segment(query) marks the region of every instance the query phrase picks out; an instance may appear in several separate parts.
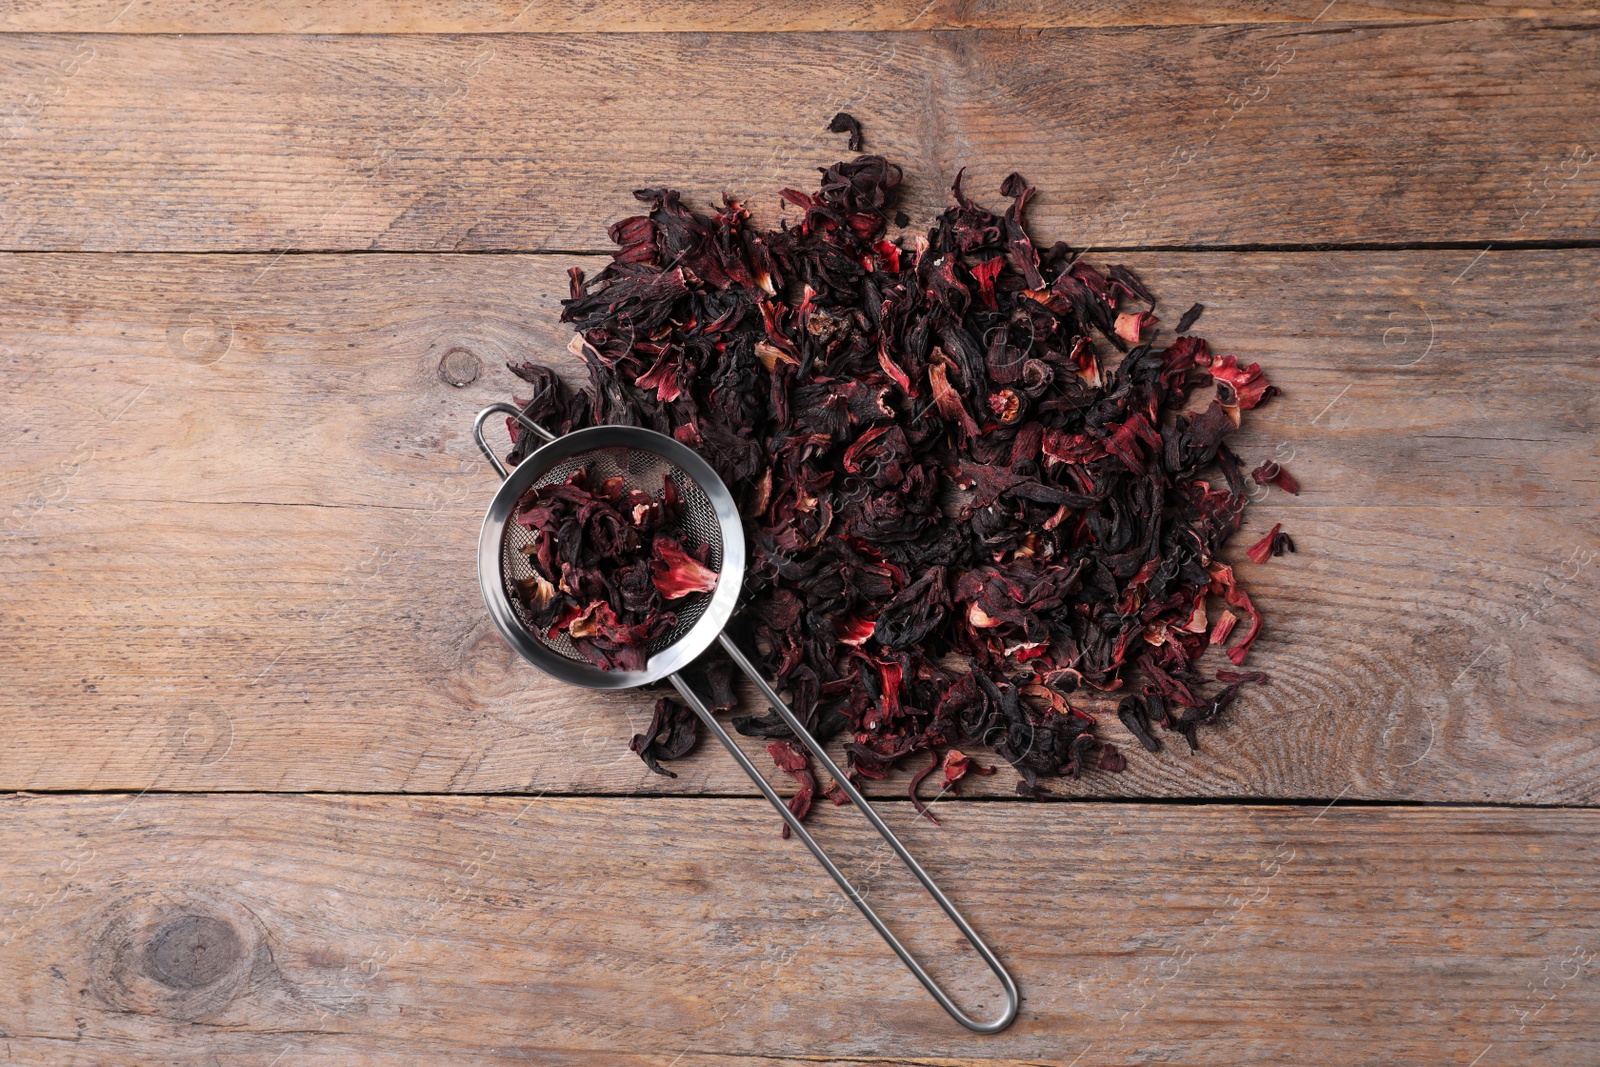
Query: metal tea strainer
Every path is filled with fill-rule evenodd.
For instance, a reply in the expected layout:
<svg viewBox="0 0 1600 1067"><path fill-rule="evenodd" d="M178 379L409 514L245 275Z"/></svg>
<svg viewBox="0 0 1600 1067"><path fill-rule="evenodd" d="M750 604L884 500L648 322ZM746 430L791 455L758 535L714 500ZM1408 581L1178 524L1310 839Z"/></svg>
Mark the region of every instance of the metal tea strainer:
<svg viewBox="0 0 1600 1067"><path fill-rule="evenodd" d="M479 539L478 569L484 600L498 629L513 648L540 670L565 683L596 689L621 689L668 679L838 885L939 1004L962 1026L979 1033L997 1033L1014 1021L1020 1001L1016 984L999 960L760 673L724 631L738 604L745 565L744 536L736 505L725 484L701 457L670 437L644 428L616 426L591 427L556 438L510 404L494 404L478 414L473 429L475 441L503 480L485 516ZM535 536L511 519L517 502L529 488L559 482L584 467L596 478L624 477L627 488L659 494L665 476L673 479L681 499L682 537L689 548L709 547L710 566L720 574L716 590L688 598L676 610L678 624L649 648L644 671L600 670L562 637L546 639L507 587L533 574L524 549ZM1008 1003L1002 1016L984 1023L963 1014L894 935L779 796L679 672L715 643L721 646L933 898L1002 983ZM508 415L546 442L509 473L484 440L484 422L494 414Z"/></svg>

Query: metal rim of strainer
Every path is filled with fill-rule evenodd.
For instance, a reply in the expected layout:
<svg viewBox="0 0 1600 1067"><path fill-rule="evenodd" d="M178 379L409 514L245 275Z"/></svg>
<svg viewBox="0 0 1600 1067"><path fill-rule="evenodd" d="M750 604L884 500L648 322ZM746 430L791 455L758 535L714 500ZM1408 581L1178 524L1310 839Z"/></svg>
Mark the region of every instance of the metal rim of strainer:
<svg viewBox="0 0 1600 1067"><path fill-rule="evenodd" d="M643 427L602 426L571 432L535 450L510 471L489 506L481 528L478 549L478 571L484 602L497 629L514 649L545 673L563 682L592 689L613 690L639 686L664 679L688 666L715 642L733 614L741 593L745 563L745 539L736 503L720 477L698 454L670 437ZM644 671L606 670L561 654L530 632L518 617L506 588L503 566L507 528L519 498L548 473L579 454L620 448L647 452L673 466L695 483L708 501L721 535L721 562L717 587L692 626L671 644L648 657Z"/></svg>

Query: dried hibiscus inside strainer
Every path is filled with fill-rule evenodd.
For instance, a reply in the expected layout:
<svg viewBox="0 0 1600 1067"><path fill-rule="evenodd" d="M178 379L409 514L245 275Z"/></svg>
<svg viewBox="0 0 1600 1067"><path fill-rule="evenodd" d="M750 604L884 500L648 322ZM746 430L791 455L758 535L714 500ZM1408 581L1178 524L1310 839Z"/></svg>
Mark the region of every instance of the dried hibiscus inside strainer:
<svg viewBox="0 0 1600 1067"><path fill-rule="evenodd" d="M596 479L591 470L583 467L561 481L532 487L518 500L512 520L536 534L532 541L518 549L528 557L532 576L514 581L512 593L527 611L532 622L550 641L563 637L600 669L644 670L651 644L671 631L678 620L674 608L688 597L714 591L719 575L710 565L710 546L687 547L679 535L680 502L676 483L668 476L658 497L639 489L626 489L624 477Z"/></svg>
<svg viewBox="0 0 1600 1067"><path fill-rule="evenodd" d="M1263 619L1221 551L1241 523L1247 499L1242 463L1225 442L1249 412L1277 394L1262 371L1188 333L1205 308L1195 303L1165 337L1155 295L1126 267L1095 268L1064 243L1035 247L1024 220L1034 190L1014 173L999 188L1009 204L994 212L969 198L957 177L952 204L925 234L890 236L902 171L883 156L864 155L827 167L815 192L782 191L789 218L777 229L757 229L737 199L702 215L665 187L637 191L646 212L613 224L614 260L591 278L575 267L562 318L578 330L570 348L587 370L588 389L568 390L550 369L526 362L511 369L534 389L524 410L558 434L600 423L650 427L698 451L738 499L748 549L743 609L730 626L816 736L842 739L852 777L883 778L917 754L988 747L1014 766L1027 794L1043 779L1125 767L1112 736L1156 752L1164 730L1189 741L1221 719L1238 688L1213 692L1208 660L1244 664ZM643 541L582 572L579 589L549 620L603 601L618 622L586 652L620 658L618 639L673 605L646 572ZM668 698L634 748L654 766L688 752L689 714ZM614 502L576 486L555 523L554 545L595 497L629 521ZM791 734L774 714L734 716L739 732L781 743ZM715 650L698 664L718 709L735 703ZM809 759L784 746L780 765L804 782ZM626 615L625 588L657 607ZM842 115L833 126L859 137L859 124ZM1283 489L1299 488L1286 472L1267 472Z"/></svg>

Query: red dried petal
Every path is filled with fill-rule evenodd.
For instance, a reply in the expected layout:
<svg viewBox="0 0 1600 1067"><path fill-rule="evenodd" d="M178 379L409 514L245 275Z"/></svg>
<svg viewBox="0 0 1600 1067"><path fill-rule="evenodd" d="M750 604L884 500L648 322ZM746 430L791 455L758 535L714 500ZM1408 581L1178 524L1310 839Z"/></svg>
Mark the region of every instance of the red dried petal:
<svg viewBox="0 0 1600 1067"><path fill-rule="evenodd" d="M1101 747L1098 765L1099 769L1111 773L1121 773L1127 768L1127 760L1112 743L1104 743Z"/></svg>
<svg viewBox="0 0 1600 1067"><path fill-rule="evenodd" d="M1269 460L1264 462L1252 471L1252 478L1257 484L1266 485L1271 484L1293 495L1298 495L1300 488L1298 481L1285 469L1274 461Z"/></svg>
<svg viewBox="0 0 1600 1067"><path fill-rule="evenodd" d="M1131 345L1135 345L1140 342L1142 331L1160 321L1152 312L1143 311L1136 313L1120 313L1116 316L1114 330L1117 336Z"/></svg>
<svg viewBox="0 0 1600 1067"><path fill-rule="evenodd" d="M662 352L657 362L647 373L640 375L636 382L639 388L656 390L658 399L666 404L681 396L681 387L676 362L672 358L672 352Z"/></svg>
<svg viewBox="0 0 1600 1067"><path fill-rule="evenodd" d="M1274 524L1267 534L1249 548L1247 554L1251 560L1257 563L1265 563L1273 554L1273 547L1281 528L1281 524Z"/></svg>
<svg viewBox="0 0 1600 1067"><path fill-rule="evenodd" d="M950 384L947 377L948 358L936 347L930 359L928 374L933 397L940 413L946 418L958 422L969 439L977 437L979 432L977 425L966 409L960 396Z"/></svg>
<svg viewBox="0 0 1600 1067"><path fill-rule="evenodd" d="M946 752L941 764L944 775L942 791L952 791L958 782L970 772L983 776L995 774L995 767L983 767L957 749L951 749Z"/></svg>
<svg viewBox="0 0 1600 1067"><path fill-rule="evenodd" d="M677 542L666 538L658 538L653 545L650 572L653 583L662 596L668 599L678 599L694 593L709 593L717 587L719 574L686 553Z"/></svg>
<svg viewBox="0 0 1600 1067"><path fill-rule="evenodd" d="M994 282L1005 262L1004 257L997 256L972 268L971 273L979 289L980 298L984 305L992 311L997 309L994 291Z"/></svg>
<svg viewBox="0 0 1600 1067"><path fill-rule="evenodd" d="M1262 628L1262 617L1243 589L1238 586L1232 568L1218 563L1214 563L1207 569L1212 576L1211 593L1222 595L1229 604L1244 609L1249 619L1249 625L1243 639L1226 653L1236 667L1242 664Z"/></svg>
<svg viewBox="0 0 1600 1067"><path fill-rule="evenodd" d="M851 615L836 618L832 624L836 636L840 643L858 648L873 636L876 624L875 618Z"/></svg>
<svg viewBox="0 0 1600 1067"><path fill-rule="evenodd" d="M1252 560L1258 563L1265 563L1268 558L1297 550L1291 537L1281 530L1281 524L1274 524L1270 531L1259 541L1248 549L1247 553Z"/></svg>
<svg viewBox="0 0 1600 1067"><path fill-rule="evenodd" d="M1254 363L1245 368L1239 368L1235 356L1225 355L1215 360L1210 368L1213 379L1230 386L1237 398L1236 405L1243 410L1250 410L1281 391L1270 384L1258 364Z"/></svg>
<svg viewBox="0 0 1600 1067"><path fill-rule="evenodd" d="M817 781L811 769L808 754L793 741L775 741L767 745L767 750L776 765L795 779L798 785L797 792L788 800L787 807L798 819L804 819L809 812L817 787ZM790 835L790 830L786 822L782 829L782 836L787 839Z"/></svg>

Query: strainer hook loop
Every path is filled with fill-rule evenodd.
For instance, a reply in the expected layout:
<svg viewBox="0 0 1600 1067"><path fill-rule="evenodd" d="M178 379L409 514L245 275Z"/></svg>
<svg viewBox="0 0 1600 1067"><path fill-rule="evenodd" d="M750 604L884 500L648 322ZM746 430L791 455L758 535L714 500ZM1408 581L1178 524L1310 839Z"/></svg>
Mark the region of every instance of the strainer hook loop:
<svg viewBox="0 0 1600 1067"><path fill-rule="evenodd" d="M498 403L485 408L476 416L472 431L474 439L482 452L503 480L509 476L509 472L485 440L483 427L488 417L497 413L504 414L515 419L521 424L546 442L551 442L557 439L554 435L528 417L524 411L510 404Z"/></svg>

